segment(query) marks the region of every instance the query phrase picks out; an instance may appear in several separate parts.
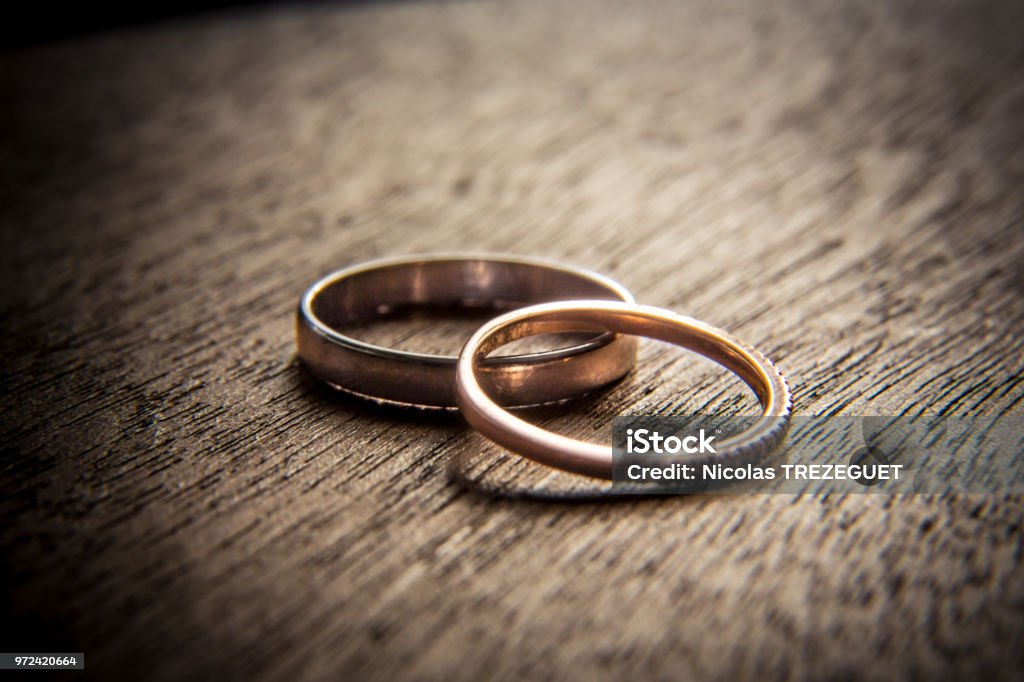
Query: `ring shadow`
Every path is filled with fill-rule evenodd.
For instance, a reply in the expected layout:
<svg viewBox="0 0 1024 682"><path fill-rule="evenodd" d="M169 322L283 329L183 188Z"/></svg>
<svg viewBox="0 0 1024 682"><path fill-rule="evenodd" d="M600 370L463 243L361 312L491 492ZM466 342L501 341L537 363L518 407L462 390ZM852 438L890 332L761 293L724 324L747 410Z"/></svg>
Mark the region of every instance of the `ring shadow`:
<svg viewBox="0 0 1024 682"><path fill-rule="evenodd" d="M482 438L471 429L457 409L425 407L380 401L332 387L319 380L296 357L292 363L295 367L294 379L302 398L339 407L351 414L376 419L384 419L394 424L410 424L433 426L450 436L445 446L451 448L445 468L448 481L474 497L572 505L595 503L650 503L665 497L674 497L694 503L705 496L698 493L665 493L649 492L642 494L613 490L610 483L574 474L551 470L575 483L573 487L553 489L514 485L487 479L487 473L503 462L503 456L497 455L492 462L482 468L483 476L472 475L469 454L474 438ZM516 414L531 419L561 416L567 411L590 407L601 401L619 382L615 382L577 397L541 405L513 408ZM574 487L592 481L596 487Z"/></svg>

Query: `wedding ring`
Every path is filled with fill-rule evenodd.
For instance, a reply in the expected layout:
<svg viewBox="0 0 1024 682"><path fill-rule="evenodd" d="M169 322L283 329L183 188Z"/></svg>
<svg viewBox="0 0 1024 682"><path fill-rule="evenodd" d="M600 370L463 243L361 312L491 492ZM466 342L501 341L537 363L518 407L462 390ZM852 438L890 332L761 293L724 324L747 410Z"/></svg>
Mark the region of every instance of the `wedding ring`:
<svg viewBox="0 0 1024 682"><path fill-rule="evenodd" d="M497 444L546 465L593 477L611 479L613 470L613 451L611 446L577 440L545 430L514 416L497 405L477 379L479 370L488 353L509 342L536 334L571 331L608 331L657 339L692 350L722 365L736 374L754 391L762 407L763 417L745 431L718 443L717 454L688 456L686 463L742 463L758 461L773 450L784 437L790 414L791 396L785 380L768 359L756 350L726 333L702 322L659 308L626 303L594 300L548 303L527 307L504 314L483 325L468 341L459 356L456 373L457 402L470 425Z"/></svg>
<svg viewBox="0 0 1024 682"><path fill-rule="evenodd" d="M298 309L296 330L298 357L318 377L336 388L381 401L431 407L455 407L455 356L426 354L382 347L346 335L338 329L346 324L378 318L402 305L422 305L505 310L543 301L589 298L634 302L631 294L619 284L593 272L544 260L486 255L445 255L382 260L347 268L322 278L304 293ZM521 406L558 401L577 396L622 378L635 363L636 339L599 330L594 337L569 347L540 352L490 358L478 365L479 380L500 405Z"/></svg>

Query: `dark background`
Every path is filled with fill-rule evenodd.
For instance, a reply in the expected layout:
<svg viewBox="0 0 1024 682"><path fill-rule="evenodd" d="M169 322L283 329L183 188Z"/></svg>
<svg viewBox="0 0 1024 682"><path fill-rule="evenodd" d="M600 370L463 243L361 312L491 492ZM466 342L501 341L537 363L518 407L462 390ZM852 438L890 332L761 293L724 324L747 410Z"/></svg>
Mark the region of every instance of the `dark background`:
<svg viewBox="0 0 1024 682"><path fill-rule="evenodd" d="M162 2L142 3L26 3L18 7L17 11L9 11L8 18L0 29L0 45L9 49L65 40L112 30L146 26L169 20L201 17L221 10L272 4L249 2L212 2L206 1Z"/></svg>

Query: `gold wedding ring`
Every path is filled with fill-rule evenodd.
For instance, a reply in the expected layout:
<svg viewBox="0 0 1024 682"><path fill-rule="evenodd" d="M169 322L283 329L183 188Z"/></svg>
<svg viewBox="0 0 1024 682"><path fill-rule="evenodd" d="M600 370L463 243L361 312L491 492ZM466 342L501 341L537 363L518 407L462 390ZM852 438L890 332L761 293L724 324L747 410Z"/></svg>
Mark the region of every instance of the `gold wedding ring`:
<svg viewBox="0 0 1024 682"><path fill-rule="evenodd" d="M545 430L513 415L500 407L481 384L478 376L488 353L509 342L537 334L572 331L613 332L662 340L694 351L722 365L738 375L756 394L762 408L762 418L747 430L719 443L716 454L687 456L686 463L699 464L716 462L734 464L757 462L777 446L785 434L791 407L791 396L785 380L771 362L755 349L724 332L702 322L659 308L628 303L593 300L579 300L534 305L504 314L483 325L467 342L458 358L456 380L458 404L468 422L478 431L499 445L546 465L589 476L611 479L613 470L613 451L611 446L577 440Z"/></svg>
<svg viewBox="0 0 1024 682"><path fill-rule="evenodd" d="M313 373L333 387L381 401L431 407L455 407L455 356L418 353L383 347L353 338L339 330L347 324L376 318L401 305L424 305L505 310L544 301L571 299L610 299L632 303L634 297L617 282L589 271L545 260L487 255L442 255L381 260L338 271L316 282L301 298L297 316L296 335L299 358ZM597 328L594 337L571 347L520 355L489 358L476 366L479 381L499 405L510 406L540 404L572 398L622 378L635 363L636 340Z"/></svg>

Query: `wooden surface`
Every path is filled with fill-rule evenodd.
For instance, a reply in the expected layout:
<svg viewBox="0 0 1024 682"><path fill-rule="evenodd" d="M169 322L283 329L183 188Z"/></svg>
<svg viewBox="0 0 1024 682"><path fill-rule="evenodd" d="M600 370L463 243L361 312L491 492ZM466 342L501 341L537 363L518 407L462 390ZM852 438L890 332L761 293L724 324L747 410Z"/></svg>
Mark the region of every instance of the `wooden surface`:
<svg viewBox="0 0 1024 682"><path fill-rule="evenodd" d="M301 373L293 357L293 308L306 285L334 268L375 257L438 250L485 250L556 257L613 275L647 303L671 307L730 330L773 357L793 384L797 414L1024 414L1023 367L1024 10L1013 2L730 2L453 2L257 7L9 52L0 58L3 228L2 523L4 650L84 650L94 679L797 679L1017 677L1024 667L1024 572L1021 565L1021 500L1015 497L725 496L609 501L592 484L554 476L499 452L468 432L458 418L382 409L332 394ZM619 412L750 408L754 403L725 372L674 349L646 344L637 371L607 395L534 417L567 434L601 438ZM458 347L449 325L367 331L415 347Z"/></svg>

